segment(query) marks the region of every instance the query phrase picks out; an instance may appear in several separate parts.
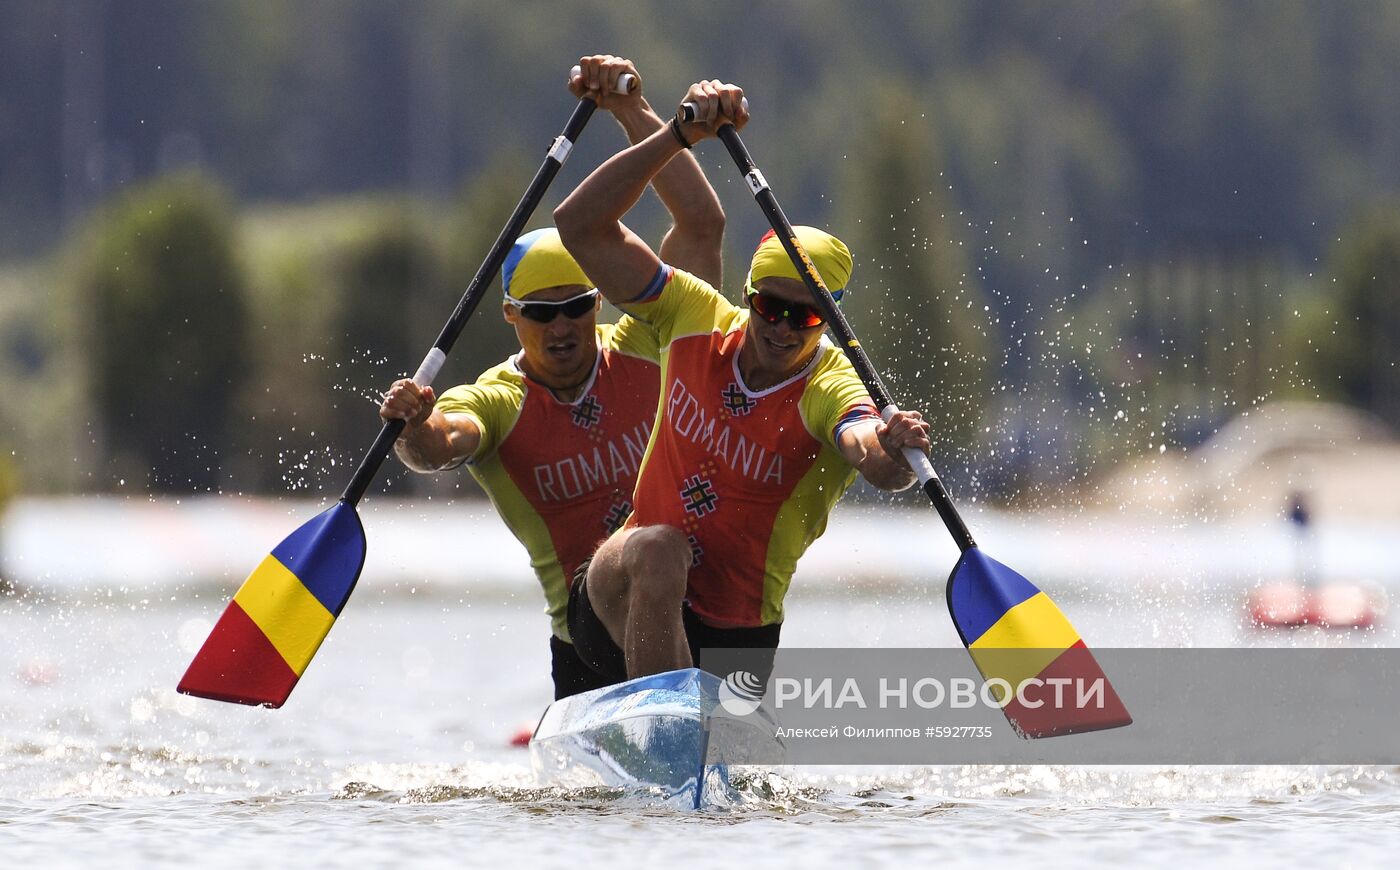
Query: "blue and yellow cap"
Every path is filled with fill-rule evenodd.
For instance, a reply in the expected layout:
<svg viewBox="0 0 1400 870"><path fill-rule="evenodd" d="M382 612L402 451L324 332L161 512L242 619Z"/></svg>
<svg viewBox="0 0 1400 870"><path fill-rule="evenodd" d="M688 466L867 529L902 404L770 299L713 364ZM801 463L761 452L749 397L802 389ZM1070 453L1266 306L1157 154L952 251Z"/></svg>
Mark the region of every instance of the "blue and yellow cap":
<svg viewBox="0 0 1400 870"><path fill-rule="evenodd" d="M592 288L595 284L590 280L565 248L556 229L548 227L530 232L518 238L505 259L502 269L502 280L505 296L519 300L542 289L566 285L582 285Z"/></svg>
<svg viewBox="0 0 1400 870"><path fill-rule="evenodd" d="M793 230L803 248L815 266L828 290L838 302L853 270L853 260L848 248L841 240L819 229L808 226L795 226ZM801 281L801 276L774 231L770 230L761 239L752 259L746 289L748 293L756 292L753 285L759 280L768 277L783 277Z"/></svg>

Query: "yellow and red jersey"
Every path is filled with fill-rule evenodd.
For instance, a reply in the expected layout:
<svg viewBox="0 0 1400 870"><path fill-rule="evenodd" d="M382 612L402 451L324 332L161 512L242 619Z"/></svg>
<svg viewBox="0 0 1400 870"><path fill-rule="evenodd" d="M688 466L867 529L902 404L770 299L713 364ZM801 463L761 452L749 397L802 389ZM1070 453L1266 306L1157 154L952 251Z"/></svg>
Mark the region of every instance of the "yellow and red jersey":
<svg viewBox="0 0 1400 870"><path fill-rule="evenodd" d="M599 357L590 381L575 402L563 402L520 370L515 357L483 373L473 384L450 388L434 406L445 414L463 414L471 418L481 430L481 443L466 464L516 538L526 547L536 574L544 590L554 635L569 641L566 619L568 588L575 570L611 532L620 526L632 508L632 494L651 431L658 400L658 350L655 330L626 316L618 324L597 326Z"/></svg>
<svg viewBox="0 0 1400 870"><path fill-rule="evenodd" d="M687 598L694 612L710 624L725 627L769 625L783 620L782 604L799 557L824 530L829 512L857 474L836 447L844 428L880 417L848 359L824 337L813 361L788 381L758 392L748 389L739 373L738 357L748 323L748 313L724 299L710 285L688 273L663 265L645 293L622 309L655 327L660 348L661 398L655 429L640 473L629 526L672 525L688 534L695 562L689 575Z"/></svg>

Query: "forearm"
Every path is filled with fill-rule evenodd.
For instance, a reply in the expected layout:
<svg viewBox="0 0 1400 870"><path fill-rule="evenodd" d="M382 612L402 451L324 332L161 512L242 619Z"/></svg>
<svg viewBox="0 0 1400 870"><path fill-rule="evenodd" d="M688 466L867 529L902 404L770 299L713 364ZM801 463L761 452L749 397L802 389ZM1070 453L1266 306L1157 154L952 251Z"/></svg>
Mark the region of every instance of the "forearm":
<svg viewBox="0 0 1400 870"><path fill-rule="evenodd" d="M406 466L417 472L426 473L441 470L461 458L454 442L452 430L442 414L435 412L419 426L409 426L395 443L395 453Z"/></svg>
<svg viewBox="0 0 1400 870"><path fill-rule="evenodd" d="M614 233L622 218L640 199L647 186L656 176L682 149L677 141L663 128L658 128L641 141L611 157L585 179L555 210L554 215L559 231L576 238Z"/></svg>
<svg viewBox="0 0 1400 870"><path fill-rule="evenodd" d="M639 200L649 183L682 148L666 129L660 128L641 142L616 154L587 177L554 212L555 224L565 245L587 274L596 281L605 298L615 304L630 302L650 278L656 267L656 257L620 220Z"/></svg>
<svg viewBox="0 0 1400 870"><path fill-rule="evenodd" d="M725 215L719 199L692 152L681 150L654 177L651 183L672 219L672 226L662 244L662 259L694 273L718 288L722 276L721 248L725 224ZM636 145L665 127L665 123L643 98L634 109L613 112L631 144Z"/></svg>
<svg viewBox="0 0 1400 870"><path fill-rule="evenodd" d="M867 425L847 432L847 437L843 439L842 450L847 459L871 485L886 491L900 491L909 487L916 479L916 475L902 459L891 455L882 445L876 435L876 425Z"/></svg>
<svg viewBox="0 0 1400 870"><path fill-rule="evenodd" d="M870 454L860 470L861 475L874 486L880 489L893 492L901 491L912 485L916 479L916 475L905 465L897 461L880 449Z"/></svg>

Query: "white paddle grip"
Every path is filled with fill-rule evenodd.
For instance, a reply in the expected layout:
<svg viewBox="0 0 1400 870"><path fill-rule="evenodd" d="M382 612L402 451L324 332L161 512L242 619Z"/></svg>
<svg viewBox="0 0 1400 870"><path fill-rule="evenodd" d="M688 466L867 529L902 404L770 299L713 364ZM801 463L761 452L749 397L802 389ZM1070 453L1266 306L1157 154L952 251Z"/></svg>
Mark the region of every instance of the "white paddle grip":
<svg viewBox="0 0 1400 870"><path fill-rule="evenodd" d="M698 108L696 103L687 101L681 104L681 120L685 123L690 123L694 121L697 113ZM741 104L744 111L748 111L749 107L749 102L745 96L741 100Z"/></svg>
<svg viewBox="0 0 1400 870"><path fill-rule="evenodd" d="M445 362L446 355L441 349L434 347L426 355L412 379L419 388L430 386Z"/></svg>
<svg viewBox="0 0 1400 870"><path fill-rule="evenodd" d="M627 94L634 90L636 85L636 77L629 73L624 73L618 77L614 92L620 94ZM570 80L581 75L581 66L575 64L570 71Z"/></svg>
<svg viewBox="0 0 1400 870"><path fill-rule="evenodd" d="M928 457L920 450L910 447L906 447L901 449L905 458L917 476L921 485L932 479L936 479L937 475ZM899 411L896 405L891 404L881 409L881 417L887 423L893 415Z"/></svg>

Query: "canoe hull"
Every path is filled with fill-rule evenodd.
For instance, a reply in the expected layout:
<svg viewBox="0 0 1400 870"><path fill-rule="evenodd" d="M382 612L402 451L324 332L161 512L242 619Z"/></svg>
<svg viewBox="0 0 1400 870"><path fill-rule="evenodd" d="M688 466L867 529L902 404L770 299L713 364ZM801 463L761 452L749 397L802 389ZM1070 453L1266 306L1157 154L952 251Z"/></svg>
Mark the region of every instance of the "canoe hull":
<svg viewBox="0 0 1400 870"><path fill-rule="evenodd" d="M532 765L541 781L570 785L599 785L657 790L668 803L697 808L732 796L724 743L733 732L729 719L721 720L727 739L719 742L712 739L722 680L695 667L644 677L556 701L544 713L530 742ZM772 740L775 732L766 727L766 715L744 725L751 737Z"/></svg>

